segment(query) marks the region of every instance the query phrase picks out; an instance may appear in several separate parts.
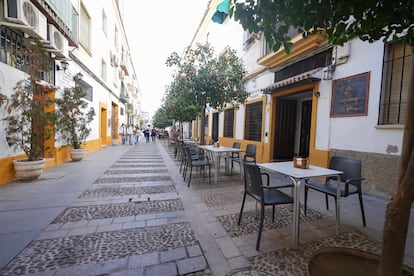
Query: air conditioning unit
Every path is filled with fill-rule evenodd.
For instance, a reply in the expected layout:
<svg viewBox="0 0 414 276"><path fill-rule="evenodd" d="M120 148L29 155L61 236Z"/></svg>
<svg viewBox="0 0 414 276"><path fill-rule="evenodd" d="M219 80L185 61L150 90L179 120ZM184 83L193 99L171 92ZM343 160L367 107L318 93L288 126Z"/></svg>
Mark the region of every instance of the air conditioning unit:
<svg viewBox="0 0 414 276"><path fill-rule="evenodd" d="M45 45L46 49L47 48L55 54L58 59L67 59L69 55L68 53L69 53L68 41L53 24L48 24L48 34L47 39L49 43L49 45Z"/></svg>
<svg viewBox="0 0 414 276"><path fill-rule="evenodd" d="M4 17L8 22L12 22L17 24L11 24L8 26L20 29L29 35L36 38L45 39L47 38L47 21L46 16L41 13L29 0L4 0Z"/></svg>

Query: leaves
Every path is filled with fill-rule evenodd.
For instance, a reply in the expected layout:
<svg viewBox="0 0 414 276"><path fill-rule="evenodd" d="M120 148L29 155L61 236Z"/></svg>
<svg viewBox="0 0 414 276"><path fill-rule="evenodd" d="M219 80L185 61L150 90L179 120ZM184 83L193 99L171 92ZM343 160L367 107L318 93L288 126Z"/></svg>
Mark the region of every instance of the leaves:
<svg viewBox="0 0 414 276"><path fill-rule="evenodd" d="M56 99L57 110L56 111L56 127L57 131L60 135L60 139L67 143L72 145L72 148L79 149L89 135L92 129L87 126L92 122L95 115L95 111L92 107L87 110L88 104L83 98L86 95L80 87L76 85L76 87L64 89L63 94L61 98Z"/></svg>
<svg viewBox="0 0 414 276"><path fill-rule="evenodd" d="M233 0L230 14L234 16L235 20L240 22L243 28L252 32L263 31L269 45L275 52L283 45L285 51L289 53L292 49L287 44L292 38L288 30L297 30L304 33L305 37L318 33L322 30L326 32L330 44L341 45L353 38L357 37L362 40L371 42L379 40L387 41L397 38L397 34L404 34L405 41L411 41L414 37L414 0L399 1L391 0L370 0L360 1L356 0L346 1L318 0L295 1L291 0L263 0L259 1L251 0L245 1Z"/></svg>
<svg viewBox="0 0 414 276"><path fill-rule="evenodd" d="M53 109L54 100L52 90L48 87L40 83L40 77L43 72L50 70L49 63L49 57L45 51L41 42L36 39L24 39L23 43L24 47L19 55L25 61L26 69L29 75L28 79L19 81L14 88L12 94L8 97L2 93L0 96L0 105L4 106L8 114L4 119L8 123L5 129L8 143L12 148L24 151L30 161L37 160L43 157L44 152L49 149L44 145L44 141L51 137L55 116Z"/></svg>

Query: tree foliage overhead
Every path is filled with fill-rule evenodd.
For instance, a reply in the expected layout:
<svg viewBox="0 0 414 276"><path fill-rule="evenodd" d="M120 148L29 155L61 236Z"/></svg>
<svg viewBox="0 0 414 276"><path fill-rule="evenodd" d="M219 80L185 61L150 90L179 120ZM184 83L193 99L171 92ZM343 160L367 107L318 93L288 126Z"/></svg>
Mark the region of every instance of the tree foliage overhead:
<svg viewBox="0 0 414 276"><path fill-rule="evenodd" d="M273 50L277 50L283 45L288 52L292 46L288 31L293 28L303 33L305 37L314 34L323 30L327 33L329 42L336 45L341 45L353 38L357 37L362 40L371 42L379 40L395 40L398 36L405 35L406 41L411 41L414 37L414 0L353 0L345 1L323 0L308 0L304 1L288 0L233 0L231 12L237 21L241 23L243 27L251 32L263 31L267 41Z"/></svg>
<svg viewBox="0 0 414 276"><path fill-rule="evenodd" d="M197 44L196 49L187 49L183 58L174 52L167 58L166 65L170 67L176 67L177 69L174 75L174 79L170 86L170 95L173 96L179 93L184 94L187 100L197 107L200 113L208 104L211 108L222 110L226 104L232 104L236 106L245 101L247 94L242 83L246 73L242 60L237 56L236 51L227 46L219 56L215 56L214 50L210 44Z"/></svg>

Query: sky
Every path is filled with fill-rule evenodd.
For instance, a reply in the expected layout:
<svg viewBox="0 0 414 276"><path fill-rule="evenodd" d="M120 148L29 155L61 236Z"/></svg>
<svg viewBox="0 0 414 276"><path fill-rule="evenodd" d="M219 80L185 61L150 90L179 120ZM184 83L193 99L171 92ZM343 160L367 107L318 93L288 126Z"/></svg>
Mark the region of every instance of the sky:
<svg viewBox="0 0 414 276"><path fill-rule="evenodd" d="M142 96L141 108L152 116L161 105L166 86L171 83L173 70L165 65L166 58L174 51L181 55L186 47L190 44L193 37L198 27L207 8L208 0L161 0L155 1L133 0L126 0L124 10L124 24L134 66Z"/></svg>

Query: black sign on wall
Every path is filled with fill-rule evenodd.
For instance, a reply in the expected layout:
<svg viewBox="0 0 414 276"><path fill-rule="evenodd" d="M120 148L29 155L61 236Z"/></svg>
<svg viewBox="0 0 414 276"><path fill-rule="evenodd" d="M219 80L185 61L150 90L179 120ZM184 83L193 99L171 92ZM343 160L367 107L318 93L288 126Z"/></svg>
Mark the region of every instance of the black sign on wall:
<svg viewBox="0 0 414 276"><path fill-rule="evenodd" d="M332 92L331 109L330 117L362 116L366 116L368 113L369 82L370 80L370 72L366 72L359 74L340 79L334 80L333 84Z"/></svg>

